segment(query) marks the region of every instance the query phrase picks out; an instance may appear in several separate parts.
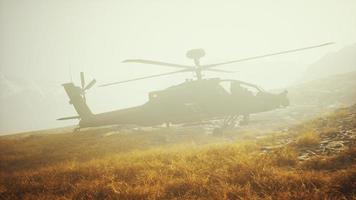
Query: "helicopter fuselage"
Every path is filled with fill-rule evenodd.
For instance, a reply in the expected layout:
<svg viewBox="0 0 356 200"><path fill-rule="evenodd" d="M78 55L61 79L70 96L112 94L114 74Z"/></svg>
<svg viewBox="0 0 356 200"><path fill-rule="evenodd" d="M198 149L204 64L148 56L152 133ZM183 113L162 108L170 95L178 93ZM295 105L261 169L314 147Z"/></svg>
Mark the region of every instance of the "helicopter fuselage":
<svg viewBox="0 0 356 200"><path fill-rule="evenodd" d="M191 80L168 88L164 90L149 93L149 99L144 105L114 111L96 114L92 114L86 103L81 100L79 94L76 94L74 84L70 83L64 84L65 89L80 117L79 128L109 125L125 125L129 124L141 126L152 126L167 123L178 124L185 123L198 122L204 120L217 119L237 115L246 115L273 110L277 108L290 105L285 93L273 94L265 91L254 85L240 81L234 80L222 80L217 78L213 79Z"/></svg>

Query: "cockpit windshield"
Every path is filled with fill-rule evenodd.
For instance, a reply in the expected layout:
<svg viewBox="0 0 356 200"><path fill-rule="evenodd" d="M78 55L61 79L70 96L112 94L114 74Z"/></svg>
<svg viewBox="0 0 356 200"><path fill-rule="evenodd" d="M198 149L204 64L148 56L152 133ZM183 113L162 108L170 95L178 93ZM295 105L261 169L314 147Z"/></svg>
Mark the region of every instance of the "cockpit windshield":
<svg viewBox="0 0 356 200"><path fill-rule="evenodd" d="M225 81L221 81L219 84L227 93L231 94L231 82Z"/></svg>
<svg viewBox="0 0 356 200"><path fill-rule="evenodd" d="M219 84L227 93L232 94L249 93L255 96L256 95L260 92L264 90L255 85L240 81L232 80L224 80L219 83Z"/></svg>

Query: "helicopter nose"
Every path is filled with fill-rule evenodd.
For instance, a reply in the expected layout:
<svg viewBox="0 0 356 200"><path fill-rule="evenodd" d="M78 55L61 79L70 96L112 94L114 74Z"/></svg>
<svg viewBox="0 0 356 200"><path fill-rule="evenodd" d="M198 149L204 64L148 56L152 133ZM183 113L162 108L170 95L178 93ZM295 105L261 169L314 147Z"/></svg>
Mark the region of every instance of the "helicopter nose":
<svg viewBox="0 0 356 200"><path fill-rule="evenodd" d="M285 96L283 98L282 96L281 103L281 107L286 107L290 105L290 103L289 99Z"/></svg>

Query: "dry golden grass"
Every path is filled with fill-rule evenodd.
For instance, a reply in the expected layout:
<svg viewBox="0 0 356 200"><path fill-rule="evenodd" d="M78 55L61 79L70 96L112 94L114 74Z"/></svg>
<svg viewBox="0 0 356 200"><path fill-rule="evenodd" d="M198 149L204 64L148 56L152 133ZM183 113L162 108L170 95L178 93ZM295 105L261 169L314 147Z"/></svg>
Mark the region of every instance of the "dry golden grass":
<svg viewBox="0 0 356 200"><path fill-rule="evenodd" d="M268 142L273 143L276 135L262 142L257 142L251 139L242 140L238 142L227 142L222 138L196 133L181 135L170 129L164 129L146 132L138 131L131 133L123 133L105 136L110 130L106 129L88 130L78 133L38 135L27 137L0 137L0 199L220 199L355 199L356 184L356 170L355 155L356 151L353 147L341 154L327 157L316 157L308 161L300 163L297 158L297 146L313 145L318 141L317 134L306 131L320 124L312 123L304 126L297 136L297 145L290 145L266 154L261 154L260 147Z"/></svg>
<svg viewBox="0 0 356 200"><path fill-rule="evenodd" d="M354 162L337 162L338 171L334 171L335 163L330 161L314 164L310 163L302 165L298 164L296 155L292 148L285 148L271 154L263 155L253 143L239 143L237 144L228 144L206 145L200 147L179 145L174 147L159 147L149 150L134 151L126 153L118 153L99 158L87 159L87 161L69 161L55 162L52 166L48 161L37 160L49 164L43 167L29 168L22 166L20 170L10 171L19 167L13 166L2 170L1 177L1 197L11 199L55 199L59 198L76 199L339 199L352 198L356 189L354 185L356 173ZM351 159L355 151L348 153L332 159ZM50 152L42 152L45 158L49 157ZM29 162L29 158L22 162ZM85 154L85 149L80 150Z"/></svg>
<svg viewBox="0 0 356 200"><path fill-rule="evenodd" d="M296 140L296 145L300 147L311 147L319 144L320 140L319 133L317 133L313 131L308 131L299 135Z"/></svg>

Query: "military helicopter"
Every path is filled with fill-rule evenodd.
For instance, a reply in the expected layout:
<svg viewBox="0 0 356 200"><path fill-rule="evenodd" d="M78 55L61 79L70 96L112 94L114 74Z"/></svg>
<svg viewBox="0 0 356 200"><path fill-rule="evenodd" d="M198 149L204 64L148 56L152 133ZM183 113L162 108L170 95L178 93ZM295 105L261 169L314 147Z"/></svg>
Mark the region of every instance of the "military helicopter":
<svg viewBox="0 0 356 200"><path fill-rule="evenodd" d="M240 116L244 116L240 124L244 124L248 123L250 114L269 111L290 105L287 96L287 91L277 94L270 93L253 84L237 80L215 78L209 79L203 79L202 74L203 71L213 71L217 72L232 73L229 71L213 68L224 65L241 62L300 51L331 45L333 43L325 43L323 44L273 53L213 64L201 64L200 60L205 54L204 49L192 49L187 52L186 57L194 61L194 65L185 65L142 59L131 59L122 61L125 63L136 63L167 66L181 69L176 71L116 82L100 85L101 87L125 83L127 82L163 76L186 72L194 72L196 76L196 80L188 79L183 83L169 87L163 90L150 92L148 96L148 101L142 105L98 114L93 114L86 103L85 93L96 84L96 79L92 80L87 86L85 83L85 79L83 71L80 75L81 79L81 87L76 86L72 82L62 84L65 90L78 115L78 116L60 118L57 120L80 119L78 128L95 127L109 125L126 125L149 126L192 123L197 123L208 120L225 119L222 128L234 126Z"/></svg>

